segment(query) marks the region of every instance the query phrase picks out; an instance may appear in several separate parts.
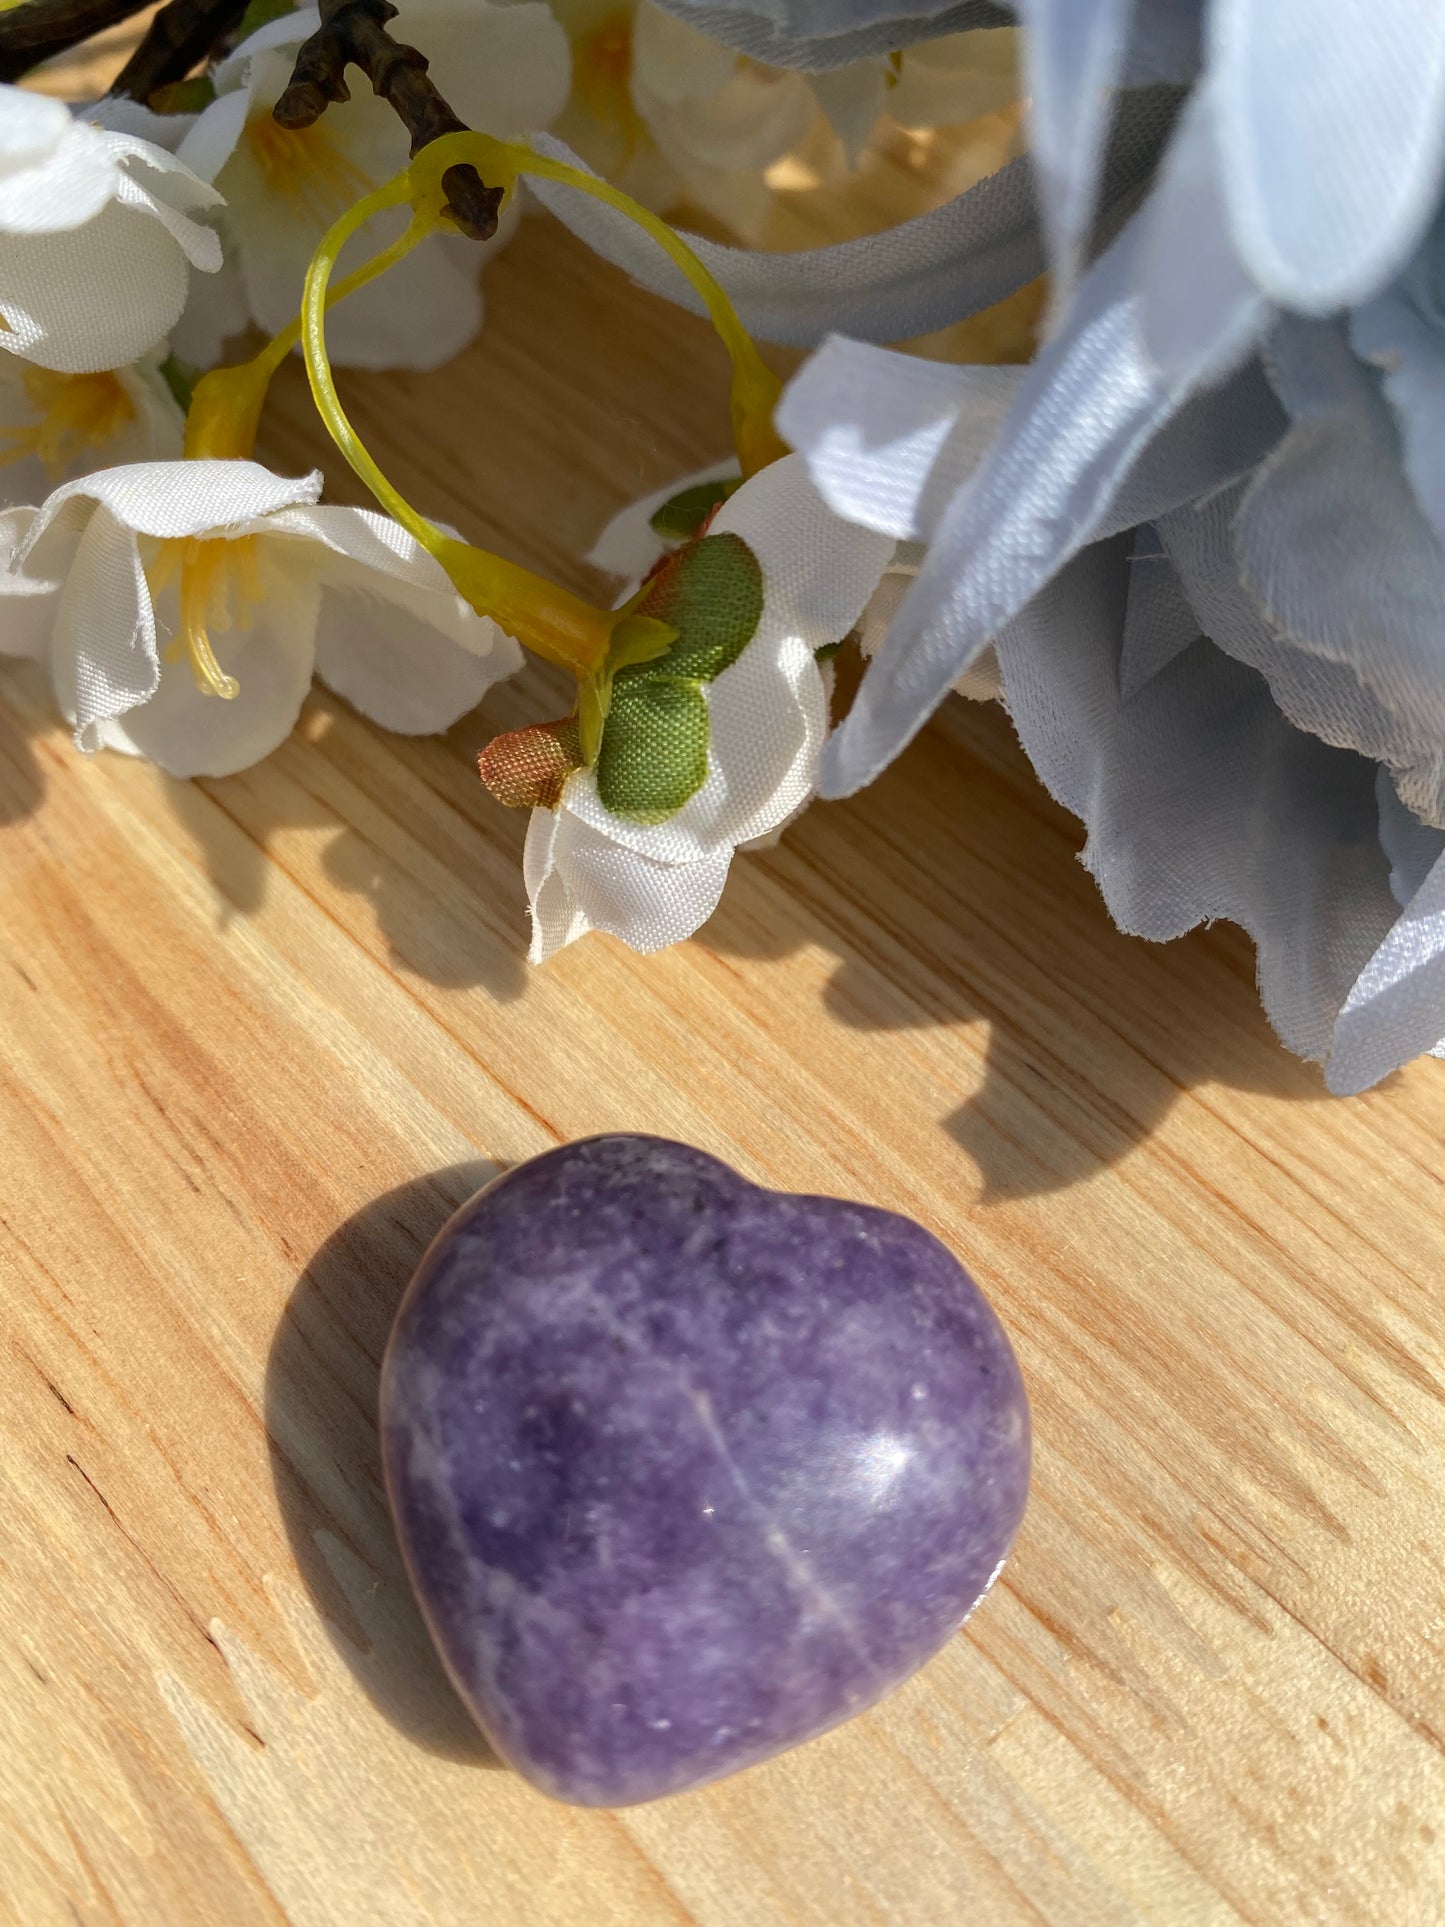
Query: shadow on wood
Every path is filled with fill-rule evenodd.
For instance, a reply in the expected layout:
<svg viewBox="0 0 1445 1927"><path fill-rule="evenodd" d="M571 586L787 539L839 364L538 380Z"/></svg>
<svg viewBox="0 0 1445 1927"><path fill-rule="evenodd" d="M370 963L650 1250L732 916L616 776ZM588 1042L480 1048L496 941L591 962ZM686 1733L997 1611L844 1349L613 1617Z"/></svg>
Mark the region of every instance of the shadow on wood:
<svg viewBox="0 0 1445 1927"><path fill-rule="evenodd" d="M38 808L45 794L45 778L31 739L43 725L48 699L41 670L32 663L5 662L0 680L0 827L21 821Z"/></svg>
<svg viewBox="0 0 1445 1927"><path fill-rule="evenodd" d="M479 1162L451 1167L393 1189L344 1223L317 1252L293 1291L272 1345L266 1373L266 1420L277 1495L298 1568L336 1645L371 1700L409 1739L444 1758L499 1765L449 1683L416 1604L386 1507L377 1433L377 1387L381 1358L396 1309L422 1253L453 1211L498 1173L498 1167Z"/></svg>
<svg viewBox="0 0 1445 1927"><path fill-rule="evenodd" d="M258 911L277 869L287 869L284 842L302 831L323 836L319 878L292 873L318 899L330 885L370 903L389 967L447 989L479 989L495 1001L513 1000L526 990L526 907L520 881L525 815L502 810L485 792L475 771L475 753L504 723L489 704L461 719L445 738L404 738L379 730L320 688L309 699L301 727L266 761L231 777L168 784L167 799L198 848L216 897L220 923Z"/></svg>
<svg viewBox="0 0 1445 1927"><path fill-rule="evenodd" d="M1185 1090L1210 1081L1280 1097L1324 1099L1320 1072L1289 1054L1270 1031L1255 991L1253 949L1243 931L1223 924L1162 946L1127 936L1114 927L1093 879L1077 860L1082 828L1042 790L999 707L951 701L912 747L869 788L842 803L815 805L773 851L735 863L722 905L700 938L719 951L747 959L782 958L807 945L832 951L840 960L824 992L828 1013L849 1027L905 1033L981 1023L988 1025L984 1084L946 1120L946 1127L977 1165L983 1180L983 1200L1053 1191L1090 1176L1146 1139Z"/></svg>

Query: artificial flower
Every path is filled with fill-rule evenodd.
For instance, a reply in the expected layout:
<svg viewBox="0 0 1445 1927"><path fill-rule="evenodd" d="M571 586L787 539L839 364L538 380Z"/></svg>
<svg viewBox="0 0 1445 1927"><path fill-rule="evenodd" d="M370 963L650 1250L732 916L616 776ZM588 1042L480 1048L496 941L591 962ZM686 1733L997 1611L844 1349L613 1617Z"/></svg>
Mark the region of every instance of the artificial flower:
<svg viewBox="0 0 1445 1927"><path fill-rule="evenodd" d="M304 130L285 129L270 112L290 79L298 49L319 25L314 6L275 19L248 36L214 74L217 96L181 140L180 158L218 188L227 202L221 226L237 271L229 310L213 302L194 314L178 342L189 358L213 360L220 341L250 318L273 335L295 318L311 253L327 227L358 197L388 180L407 162L407 133L387 103L366 89ZM448 100L468 125L503 138L545 127L562 106L569 82L566 39L541 3L492 7L473 0L421 0L407 15L407 37L445 73ZM420 245L401 270L353 295L327 324L328 351L335 363L363 367L434 367L455 355L476 334L483 315L477 270L496 246L438 234ZM406 225L401 213L380 219L344 258L349 267Z"/></svg>
<svg viewBox="0 0 1445 1927"><path fill-rule="evenodd" d="M523 863L533 922L531 957L539 963L591 929L610 931L638 951L652 951L687 937L710 915L720 896L735 848L770 837L811 795L828 722L827 683L817 655L851 631L893 551L891 541L851 528L827 509L798 457L789 457L760 471L725 500L699 538L676 549L653 577L643 610L680 627L669 654L618 676L594 766L561 770L553 805L533 810Z"/></svg>
<svg viewBox="0 0 1445 1927"><path fill-rule="evenodd" d="M84 374L65 374L16 358L0 359L0 504L34 503L67 477L110 466L180 457L185 419L162 369L162 354L158 349L129 367Z"/></svg>
<svg viewBox="0 0 1445 1927"><path fill-rule="evenodd" d="M894 756L962 672L1097 547L1127 535L1135 556L1115 630L1120 688L1130 702L1200 636L1257 675L1283 726L1356 754L1372 783L1428 837L1445 830L1445 492L1439 484L1445 341L1440 298L1445 157L1445 28L1436 9L1392 5L1367 35L1304 33L1291 6L1252 18L1225 0L1186 22L1177 6L1063 8L1040 1L1028 8L1033 143L1061 297L1051 338L1000 416L978 370L958 371L952 404L904 359L839 345L806 371L781 415L832 504L871 526L908 527L928 551L847 720L829 747L821 785L828 795L854 790ZM1336 1088L1353 1088L1431 1046L1445 1028L1445 923L1430 906L1445 884L1433 871L1416 884L1376 963L1362 969L1342 1006L1331 995L1320 1006L1337 1026L1328 1073ZM1086 272L1078 274L1112 77L1122 87L1109 112L1168 83L1192 86L1148 195ZM958 442L984 445L981 460L949 467ZM1219 784L1236 787L1238 771L1221 757ZM1278 77L1305 43L1309 66Z"/></svg>
<svg viewBox="0 0 1445 1927"><path fill-rule="evenodd" d="M1332 1089L1358 1090L1439 1041L1445 1024L1445 836L1401 803L1396 771L1355 746L1299 726L1260 672L1291 646L1258 603L1239 556L1243 512L1289 431L1286 411L1256 363L1158 422L1159 388L1104 381L1097 364L1116 375L1128 338L1107 290L1127 283L1127 244L1109 272L1085 278L1065 333L1030 371L943 368L854 343L834 342L798 377L779 410L782 429L805 453L822 494L840 514L926 551L916 586L879 646L853 711L836 738L835 788L891 755L959 674L996 659L1005 702L1040 777L1089 827L1085 858L1121 928L1158 940L1223 915L1254 935L1266 1012L1291 1048L1325 1061ZM1325 497L1317 497L1345 557L1352 537ZM933 590L918 629L908 625L908 603ZM1330 663L1318 657L1316 685L1329 688ZM1331 327L1315 349L1341 343Z"/></svg>
<svg viewBox="0 0 1445 1927"><path fill-rule="evenodd" d="M750 62L645 0L551 0L572 47L572 92L557 131L585 160L645 204L663 212L689 200L744 238L755 239L772 200L762 170L803 141L817 114L818 106L803 76L772 71Z"/></svg>
<svg viewBox="0 0 1445 1927"><path fill-rule="evenodd" d="M660 212L690 202L749 242L758 240L775 199L765 170L803 145L822 113L838 137L848 165L855 166L876 124L885 113L909 127L952 125L1018 99L1014 36L1010 31L948 38L912 53L875 56L816 75L775 68L747 58L649 0L551 0L573 44L573 90L557 133L590 164Z"/></svg>
<svg viewBox="0 0 1445 1927"><path fill-rule="evenodd" d="M63 374L94 374L136 362L166 336L184 307L192 267L213 274L222 264L217 234L193 217L220 200L215 190L164 149L134 135L73 118L63 103L9 86L0 86L0 344L12 354Z"/></svg>
<svg viewBox="0 0 1445 1927"><path fill-rule="evenodd" d="M221 775L249 766L279 745L296 720L314 673L374 720L405 733L444 730L521 661L518 646L459 597L438 564L400 526L376 512L318 504L320 474L288 481L247 460L186 460L109 469L59 488L36 510L12 510L3 522L11 569L1 580L0 650L45 658L80 748L112 747L144 755L176 776Z"/></svg>

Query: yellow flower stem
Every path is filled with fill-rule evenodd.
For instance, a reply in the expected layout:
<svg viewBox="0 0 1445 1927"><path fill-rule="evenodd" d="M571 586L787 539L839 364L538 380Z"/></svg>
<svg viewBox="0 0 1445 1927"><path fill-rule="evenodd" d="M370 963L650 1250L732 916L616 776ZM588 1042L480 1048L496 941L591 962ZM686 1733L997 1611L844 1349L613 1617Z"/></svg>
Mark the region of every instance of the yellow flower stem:
<svg viewBox="0 0 1445 1927"><path fill-rule="evenodd" d="M184 454L187 459L250 458L270 381L302 334L302 318L300 314L246 363L211 370L196 383L186 421ZM429 231L429 223L417 216L398 239L338 282L327 294L328 308L369 283L403 259Z"/></svg>
<svg viewBox="0 0 1445 1927"><path fill-rule="evenodd" d="M732 363L731 415L736 448L745 479L789 452L772 423L781 387L778 377L766 367L725 292L682 239L666 222L603 180L545 156L530 155L518 172L556 181L586 193L628 215L652 237L684 275L700 297Z"/></svg>
<svg viewBox="0 0 1445 1927"><path fill-rule="evenodd" d="M387 478L357 435L340 402L325 345L325 312L330 300L358 283L354 275L329 294L331 276L343 247L375 213L410 202L414 215L406 236L362 270L368 280L447 218L445 172L466 161L509 193L521 174L550 179L602 200L644 228L696 289L733 364L732 413L735 441L745 477L788 452L771 421L781 385L762 360L726 294L682 239L664 222L603 180L517 145L472 132L457 132L424 146L404 172L358 201L334 222L316 248L306 277L299 333L314 401L336 445L379 503L431 553L466 600L534 652L569 669L584 682L604 671L620 612L601 610L521 566L447 534L413 508ZM268 375L295 338L288 331L257 359Z"/></svg>
<svg viewBox="0 0 1445 1927"><path fill-rule="evenodd" d="M746 478L789 452L772 423L781 385L779 378L766 367L725 291L683 239L662 219L605 180L517 144L500 142L473 132L459 132L432 142L415 156L408 171L414 183L433 201L440 193L440 176L451 166L467 160L487 175L529 175L566 185L612 207L643 228L675 264L698 295L733 365L731 409L735 441L742 471Z"/></svg>
<svg viewBox="0 0 1445 1927"><path fill-rule="evenodd" d="M345 242L376 212L412 199L413 187L409 170L358 202L337 220L318 246L307 277L301 317L301 335L314 401L339 449L382 506L436 558L460 592L480 613L488 615L531 650L585 678L604 658L615 618L524 568L446 534L413 508L386 478L354 430L340 402L325 347L324 314L331 271ZM416 209L412 226L424 233L440 220L440 206Z"/></svg>

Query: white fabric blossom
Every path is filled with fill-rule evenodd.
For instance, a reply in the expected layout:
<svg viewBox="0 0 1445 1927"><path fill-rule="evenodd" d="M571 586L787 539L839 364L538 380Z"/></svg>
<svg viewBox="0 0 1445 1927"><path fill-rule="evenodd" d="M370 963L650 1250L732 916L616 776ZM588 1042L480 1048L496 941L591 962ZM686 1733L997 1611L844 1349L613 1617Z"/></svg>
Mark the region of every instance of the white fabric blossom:
<svg viewBox="0 0 1445 1927"><path fill-rule="evenodd" d="M681 940L697 929L718 903L734 849L771 835L806 803L813 790L828 719L827 689L816 651L842 640L855 624L893 551L892 541L850 527L826 508L799 457L789 457L759 472L725 502L708 527L708 536L732 534L747 544L762 569L762 619L740 655L705 687L709 725L706 781L666 821L644 824L613 815L600 800L595 772L580 769L567 780L558 808L533 811L523 865L533 918L532 961L541 962L591 929L608 931L645 953Z"/></svg>
<svg viewBox="0 0 1445 1927"><path fill-rule="evenodd" d="M573 91L558 132L588 163L662 213L684 200L702 208L744 241L757 241L775 200L765 170L803 145L821 112L838 136L847 165L855 166L874 127L884 114L912 128L960 123L1019 99L1015 36L1010 30L950 37L901 54L880 53L815 75L763 65L648 0L551 0L573 46Z"/></svg>
<svg viewBox="0 0 1445 1927"><path fill-rule="evenodd" d="M407 162L407 134L390 106L367 88L302 131L284 129L270 112L290 78L297 50L319 25L315 7L305 7L250 34L214 74L218 93L179 144L179 158L219 189L227 202L221 225L238 277L211 302L197 302L177 340L178 352L198 362L215 360L220 341L250 318L272 334L297 315L307 265L322 233L351 202L391 178ZM566 39L542 3L489 6L478 0L419 0L407 13L407 36L445 76L447 99L467 124L500 138L546 127L565 101L569 73ZM510 218L498 238L484 245L453 235L432 235L395 272L350 297L327 321L328 348L335 363L363 367L438 367L475 336L483 316L477 272L510 230ZM342 272L357 264L405 227L405 212L378 217L343 255Z"/></svg>
<svg viewBox="0 0 1445 1927"><path fill-rule="evenodd" d="M398 525L376 512L317 504L321 476L287 480L248 460L190 460L113 468L56 489L39 509L11 510L0 523L11 569L0 577L0 651L48 660L58 698L83 750L112 747L143 755L176 776L223 775L248 766L273 750L291 730L315 673L364 713L391 729L417 734L444 730L521 661L519 647L460 598L438 564Z"/></svg>
<svg viewBox="0 0 1445 1927"><path fill-rule="evenodd" d="M222 262L215 232L193 216L219 203L216 191L164 149L134 135L74 119L63 103L9 86L0 87L0 346L17 356L61 373L89 374L135 363L167 335L183 309L192 267L213 274Z"/></svg>
<svg viewBox="0 0 1445 1927"><path fill-rule="evenodd" d="M182 451L185 418L162 373L160 350L129 367L78 375L60 373L17 358L0 358L0 505L34 503L65 478L102 468L142 461L178 458Z"/></svg>

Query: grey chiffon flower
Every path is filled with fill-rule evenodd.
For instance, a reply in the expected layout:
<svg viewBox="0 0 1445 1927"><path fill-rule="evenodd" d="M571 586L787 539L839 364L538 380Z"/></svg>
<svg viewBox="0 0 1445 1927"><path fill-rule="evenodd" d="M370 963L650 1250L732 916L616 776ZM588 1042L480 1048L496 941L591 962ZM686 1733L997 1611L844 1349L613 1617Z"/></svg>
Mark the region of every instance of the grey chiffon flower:
<svg viewBox="0 0 1445 1927"><path fill-rule="evenodd" d="M1334 1089L1361 1089L1445 1034L1445 217L1445 8L1397 1L1325 25L1301 0L1149 5L1034 3L1018 8L1032 30L1032 149L1059 294L1053 335L999 417L996 370L937 370L854 344L833 342L794 381L780 419L833 505L860 522L927 545L925 560L825 760L824 793L856 790L893 757L986 647L996 646L1009 709L1045 782L1089 823L1088 860L1120 924L1154 938L1227 914L1256 936L1264 1003L1287 1043L1327 1062ZM1100 83L1192 82L1150 189L1112 242L1091 261L1095 182L1108 124Z"/></svg>

